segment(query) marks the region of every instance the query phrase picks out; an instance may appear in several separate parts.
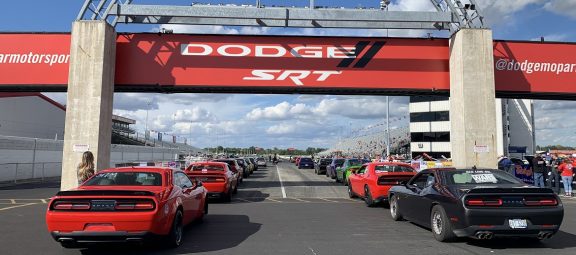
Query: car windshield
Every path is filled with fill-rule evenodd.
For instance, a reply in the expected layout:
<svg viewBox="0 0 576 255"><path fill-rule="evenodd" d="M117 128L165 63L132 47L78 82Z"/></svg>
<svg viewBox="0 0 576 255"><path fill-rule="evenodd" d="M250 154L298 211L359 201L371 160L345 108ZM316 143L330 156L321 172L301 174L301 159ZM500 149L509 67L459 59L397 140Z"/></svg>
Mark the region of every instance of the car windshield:
<svg viewBox="0 0 576 255"><path fill-rule="evenodd" d="M321 159L320 162L320 164L325 165L330 164L332 160L330 159Z"/></svg>
<svg viewBox="0 0 576 255"><path fill-rule="evenodd" d="M301 157L300 162L305 163L311 163L312 161L312 159L310 158L302 158Z"/></svg>
<svg viewBox="0 0 576 255"><path fill-rule="evenodd" d="M202 164L195 164L191 169L191 171L224 171L224 167L221 165Z"/></svg>
<svg viewBox="0 0 576 255"><path fill-rule="evenodd" d="M262 158L257 158L258 161L265 161L265 159L261 157Z"/></svg>
<svg viewBox="0 0 576 255"><path fill-rule="evenodd" d="M85 186L162 186L162 178L161 174L157 173L145 172L106 172L97 174L92 178L82 185Z"/></svg>
<svg viewBox="0 0 576 255"><path fill-rule="evenodd" d="M335 163L337 166L342 166L345 161L345 159L337 159L336 158Z"/></svg>
<svg viewBox="0 0 576 255"><path fill-rule="evenodd" d="M465 185L488 184L521 184L522 182L511 175L503 171L497 170L445 170L447 171L442 171L445 176L448 185Z"/></svg>
<svg viewBox="0 0 576 255"><path fill-rule="evenodd" d="M375 168L376 173L385 172L414 172L414 169L410 167L406 166L396 165L376 165Z"/></svg>

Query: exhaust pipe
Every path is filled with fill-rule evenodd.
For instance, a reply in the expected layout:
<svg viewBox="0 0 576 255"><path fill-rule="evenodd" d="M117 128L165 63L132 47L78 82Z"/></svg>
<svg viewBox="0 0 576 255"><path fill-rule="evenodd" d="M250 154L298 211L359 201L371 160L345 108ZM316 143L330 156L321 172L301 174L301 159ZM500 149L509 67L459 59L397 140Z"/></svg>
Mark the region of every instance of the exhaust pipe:
<svg viewBox="0 0 576 255"><path fill-rule="evenodd" d="M478 231L475 235L476 238L482 240L488 240L493 238L494 236L492 232L488 231Z"/></svg>
<svg viewBox="0 0 576 255"><path fill-rule="evenodd" d="M540 240L548 239L552 237L553 233L551 232L546 231L542 231L538 233L537 238Z"/></svg>

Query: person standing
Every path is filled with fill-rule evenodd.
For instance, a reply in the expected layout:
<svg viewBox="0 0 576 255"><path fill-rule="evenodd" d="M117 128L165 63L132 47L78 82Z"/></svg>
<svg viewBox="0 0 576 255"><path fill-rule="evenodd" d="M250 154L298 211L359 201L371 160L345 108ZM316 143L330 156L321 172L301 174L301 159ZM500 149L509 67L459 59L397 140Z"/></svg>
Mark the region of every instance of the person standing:
<svg viewBox="0 0 576 255"><path fill-rule="evenodd" d="M87 151L83 153L82 158L82 162L78 165L77 172L78 180L78 184L82 184L83 183L95 174L94 163L94 158L93 154L89 151Z"/></svg>
<svg viewBox="0 0 576 255"><path fill-rule="evenodd" d="M544 187L544 181L545 165L544 160L539 153L537 156L533 158L532 163L534 174L534 185L538 187Z"/></svg>
<svg viewBox="0 0 576 255"><path fill-rule="evenodd" d="M561 175L565 193L565 196L570 197L572 196L572 191L573 171L573 164L571 160L570 159L566 159L558 168L558 172L559 171Z"/></svg>

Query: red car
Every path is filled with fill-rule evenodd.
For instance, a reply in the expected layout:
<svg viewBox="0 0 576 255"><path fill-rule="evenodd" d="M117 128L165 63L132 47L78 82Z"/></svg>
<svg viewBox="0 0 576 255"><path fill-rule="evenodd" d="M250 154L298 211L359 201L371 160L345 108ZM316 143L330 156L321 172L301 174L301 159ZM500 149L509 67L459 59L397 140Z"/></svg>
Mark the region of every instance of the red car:
<svg viewBox="0 0 576 255"><path fill-rule="evenodd" d="M242 183L243 180L244 170L238 163L235 159L218 159L214 160L211 160L214 162L218 162L227 163L229 167L229 169L233 172L235 177L236 177L238 183Z"/></svg>
<svg viewBox="0 0 576 255"><path fill-rule="evenodd" d="M53 238L66 248L81 247L90 243L113 242L142 242L150 238L161 237L167 246L176 247L182 243L183 227L194 220L201 220L208 210L208 205L206 201L207 191L199 182L191 181L183 171L168 168L146 167L125 167L100 171L77 188L69 191L62 191L50 200L46 214L47 227Z"/></svg>
<svg viewBox="0 0 576 255"><path fill-rule="evenodd" d="M387 201L389 189L393 186L399 184L403 181L407 181L413 177L417 172L408 164L393 162L376 162L372 163L367 163L363 165L349 176L348 192L350 197L353 198L357 196L362 197L368 206L373 206L378 203Z"/></svg>
<svg viewBox="0 0 576 255"><path fill-rule="evenodd" d="M208 198L220 198L228 202L231 201L232 194L237 192L238 184L237 180L233 172L229 168L227 163L219 162L198 162L196 163L192 163L185 171L190 179L201 181L203 185L208 191Z"/></svg>

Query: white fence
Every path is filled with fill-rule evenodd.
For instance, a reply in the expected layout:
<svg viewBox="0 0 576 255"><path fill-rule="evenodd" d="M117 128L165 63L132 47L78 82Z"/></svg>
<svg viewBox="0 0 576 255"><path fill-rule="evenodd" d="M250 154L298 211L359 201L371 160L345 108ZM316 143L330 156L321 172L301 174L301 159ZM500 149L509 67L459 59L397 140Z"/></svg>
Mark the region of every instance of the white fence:
<svg viewBox="0 0 576 255"><path fill-rule="evenodd" d="M15 182L33 179L39 179L43 180L47 178L57 177L61 175L63 140L58 140L39 139L18 137L0 136L0 182ZM144 161L171 161L175 159L180 151L174 148L165 148L123 145L117 145L113 144L111 148L111 156L110 165L113 166L117 164Z"/></svg>

